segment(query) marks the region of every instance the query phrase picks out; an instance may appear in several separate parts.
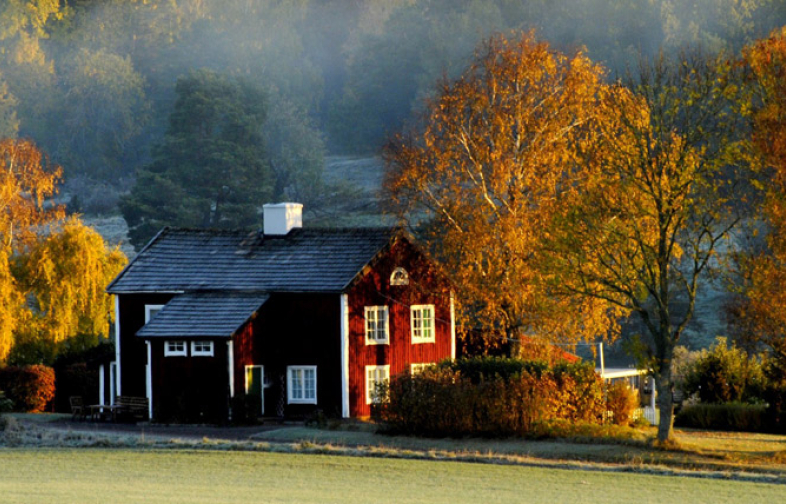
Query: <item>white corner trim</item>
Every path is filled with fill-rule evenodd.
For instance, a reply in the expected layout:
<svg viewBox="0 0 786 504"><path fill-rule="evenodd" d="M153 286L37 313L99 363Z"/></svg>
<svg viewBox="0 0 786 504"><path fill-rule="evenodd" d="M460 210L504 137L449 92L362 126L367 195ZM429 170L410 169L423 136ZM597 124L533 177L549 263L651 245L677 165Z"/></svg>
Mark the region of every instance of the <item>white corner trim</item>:
<svg viewBox="0 0 786 504"><path fill-rule="evenodd" d="M349 378L349 316L348 295L343 293L340 297L340 329L341 351L341 386L342 408L342 418L350 418Z"/></svg>
<svg viewBox="0 0 786 504"><path fill-rule="evenodd" d="M235 398L234 373L234 360L233 341L230 339L227 343L228 365L229 382L230 398Z"/></svg>
<svg viewBox="0 0 786 504"><path fill-rule="evenodd" d="M152 357L151 342L146 340L147 355L146 374L146 394L148 401L148 417L151 421L153 417L153 397L152 374Z"/></svg>
<svg viewBox="0 0 786 504"><path fill-rule="evenodd" d="M456 359L456 340L455 313L454 294L452 290L450 292L450 325L451 359L454 360Z"/></svg>
<svg viewBox="0 0 786 504"><path fill-rule="evenodd" d="M119 297L118 295L114 295L115 315L115 342L116 350L115 348L116 374L116 386L117 396L121 395L121 363L120 340L120 320Z"/></svg>

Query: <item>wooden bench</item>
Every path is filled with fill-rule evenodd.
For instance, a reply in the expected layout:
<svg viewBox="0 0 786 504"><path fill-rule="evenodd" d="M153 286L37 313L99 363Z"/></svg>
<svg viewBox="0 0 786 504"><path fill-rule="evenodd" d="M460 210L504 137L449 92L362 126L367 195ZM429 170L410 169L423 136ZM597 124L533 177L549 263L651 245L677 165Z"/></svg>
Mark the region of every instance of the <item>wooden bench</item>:
<svg viewBox="0 0 786 504"><path fill-rule="evenodd" d="M148 399L144 397L122 396L117 396L115 404L109 405L98 404L90 406L91 412L91 417L93 420L100 419L105 413L109 413L113 421L117 421L119 418L148 419L149 409L149 403Z"/></svg>
<svg viewBox="0 0 786 504"><path fill-rule="evenodd" d="M148 398L144 397L122 396L118 396L113 411L114 420L117 420L118 416L129 416L133 418L148 419L149 409L149 403Z"/></svg>

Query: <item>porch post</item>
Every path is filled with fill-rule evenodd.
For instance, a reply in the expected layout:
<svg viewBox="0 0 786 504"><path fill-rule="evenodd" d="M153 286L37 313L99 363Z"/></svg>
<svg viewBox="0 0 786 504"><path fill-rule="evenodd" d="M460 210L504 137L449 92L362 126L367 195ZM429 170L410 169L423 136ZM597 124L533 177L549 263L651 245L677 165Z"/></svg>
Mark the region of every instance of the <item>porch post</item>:
<svg viewBox="0 0 786 504"><path fill-rule="evenodd" d="M114 295L115 317L115 342L116 380L116 386L117 396L122 395L121 388L121 362L120 339L120 320L119 297L118 295Z"/></svg>
<svg viewBox="0 0 786 504"><path fill-rule="evenodd" d="M230 399L235 397L234 368L234 354L232 340L227 342L228 368L229 383Z"/></svg>
<svg viewBox="0 0 786 504"><path fill-rule="evenodd" d="M341 387L342 409L342 418L350 418L349 377L349 318L348 295L343 293L340 297L340 330L341 352Z"/></svg>
<svg viewBox="0 0 786 504"><path fill-rule="evenodd" d="M145 342L146 344L147 353L146 376L146 396L148 400L148 415L150 421L153 417L153 396L152 373L152 356L151 343L149 340Z"/></svg>

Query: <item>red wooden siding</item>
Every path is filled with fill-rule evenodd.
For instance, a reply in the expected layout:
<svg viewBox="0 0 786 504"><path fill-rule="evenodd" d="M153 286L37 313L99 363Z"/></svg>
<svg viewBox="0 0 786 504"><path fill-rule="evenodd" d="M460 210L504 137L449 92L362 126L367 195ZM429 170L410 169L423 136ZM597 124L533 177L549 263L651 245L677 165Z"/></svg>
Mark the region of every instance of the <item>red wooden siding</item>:
<svg viewBox="0 0 786 504"><path fill-rule="evenodd" d="M288 294L278 293L272 295L259 311L256 317L244 326L234 337L235 396L239 396L245 393L245 365L262 365L271 386L265 389L265 416L303 417L319 409L332 416L339 416L341 411L341 391L339 298L338 294ZM287 404L286 395L286 366L317 366L317 404Z"/></svg>
<svg viewBox="0 0 786 504"><path fill-rule="evenodd" d="M410 364L436 362L451 356L451 322L449 289L446 283L416 249L406 242L398 241L390 251L367 270L364 275L348 292L349 316L349 362L350 416L361 417L370 415L370 407L366 402L366 385L365 366L370 365L390 365L390 376L409 370ZM365 345L365 306L387 306L389 310L389 345ZM435 343L411 343L410 306L434 304L435 310ZM390 277L395 267L403 267L409 273L409 284L405 286L390 286Z"/></svg>

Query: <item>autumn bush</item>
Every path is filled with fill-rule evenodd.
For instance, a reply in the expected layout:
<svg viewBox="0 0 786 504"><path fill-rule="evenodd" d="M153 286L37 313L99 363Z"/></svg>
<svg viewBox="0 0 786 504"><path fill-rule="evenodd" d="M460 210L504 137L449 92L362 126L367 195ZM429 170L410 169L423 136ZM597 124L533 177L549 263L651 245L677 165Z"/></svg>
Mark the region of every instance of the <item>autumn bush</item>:
<svg viewBox="0 0 786 504"><path fill-rule="evenodd" d="M631 424L634 419L634 414L639 405L639 398L637 393L633 390L629 388L625 382L620 381L610 384L607 388L607 395L606 400L607 410L610 414L610 420L613 424L626 426Z"/></svg>
<svg viewBox="0 0 786 504"><path fill-rule="evenodd" d="M604 409L602 383L588 364L559 365L551 368L542 363L499 359L484 358L461 360L427 369L416 375L406 373L392 377L388 386L387 400L374 411L386 431L427 436L484 436L491 437L536 435L538 425L553 419L595 423L600 423Z"/></svg>
<svg viewBox="0 0 786 504"><path fill-rule="evenodd" d="M735 402L756 402L761 399L765 385L765 377L760 358L749 355L735 345L728 346L726 338L718 338L713 346L707 351L702 351L689 367L685 377L684 390L686 397L695 394L703 404Z"/></svg>
<svg viewBox="0 0 786 504"><path fill-rule="evenodd" d="M22 366L24 367L10 366L0 370L0 389L4 390L8 399L13 400L16 410L30 412L42 412L55 395L55 373L51 367L40 365Z"/></svg>
<svg viewBox="0 0 786 504"><path fill-rule="evenodd" d="M0 413L9 412L13 410L13 401L12 401L6 397L4 392L0 390Z"/></svg>

